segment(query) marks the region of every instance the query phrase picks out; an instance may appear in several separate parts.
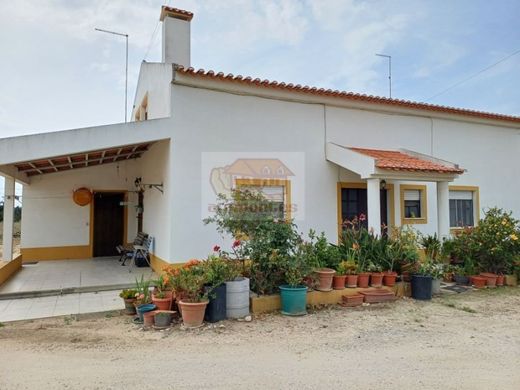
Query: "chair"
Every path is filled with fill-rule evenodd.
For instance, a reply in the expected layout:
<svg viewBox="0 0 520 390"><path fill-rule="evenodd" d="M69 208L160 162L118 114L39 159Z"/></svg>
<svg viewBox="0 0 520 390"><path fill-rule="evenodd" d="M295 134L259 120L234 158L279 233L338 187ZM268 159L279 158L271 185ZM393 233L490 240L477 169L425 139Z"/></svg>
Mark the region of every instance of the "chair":
<svg viewBox="0 0 520 390"><path fill-rule="evenodd" d="M150 249L152 245L153 241L153 236L147 236L142 245L135 245L133 251L126 254L123 264L125 263L127 259L131 259L129 270L129 272L132 272L133 267L136 266L136 259L140 258L144 259L150 268L151 268L149 257Z"/></svg>
<svg viewBox="0 0 520 390"><path fill-rule="evenodd" d="M143 245L144 240L149 236L147 234L143 232L139 232L135 238L132 244L125 244L119 245L115 248L120 256L119 261L123 261L124 262L120 265L125 265L126 257L127 253L133 253L135 245Z"/></svg>

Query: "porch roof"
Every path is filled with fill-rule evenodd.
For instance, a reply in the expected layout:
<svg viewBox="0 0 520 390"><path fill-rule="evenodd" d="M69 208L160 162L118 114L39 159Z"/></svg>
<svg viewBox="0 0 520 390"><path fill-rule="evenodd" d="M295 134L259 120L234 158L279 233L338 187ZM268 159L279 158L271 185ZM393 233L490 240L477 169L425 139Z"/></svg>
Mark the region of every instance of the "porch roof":
<svg viewBox="0 0 520 390"><path fill-rule="evenodd" d="M124 160L139 158L154 142L143 143L112 148L108 148L85 152L65 155L60 156L21 162L14 165L19 172L24 172L27 176L31 176L51 173L92 166L116 162Z"/></svg>
<svg viewBox="0 0 520 390"><path fill-rule="evenodd" d="M326 148L326 159L342 167L358 174L363 178L390 178L406 180L425 181L452 181L459 175L466 171L456 164L427 155L405 149L395 150L384 150L353 147L344 146L329 142Z"/></svg>

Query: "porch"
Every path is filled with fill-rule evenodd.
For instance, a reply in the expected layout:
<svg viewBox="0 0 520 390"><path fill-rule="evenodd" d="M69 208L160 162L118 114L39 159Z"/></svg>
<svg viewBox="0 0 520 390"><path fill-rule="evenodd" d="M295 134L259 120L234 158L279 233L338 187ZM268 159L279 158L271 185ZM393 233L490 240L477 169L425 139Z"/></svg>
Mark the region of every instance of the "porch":
<svg viewBox="0 0 520 390"><path fill-rule="evenodd" d="M129 273L129 265L122 266L117 257L101 257L75 260L42 261L23 264L20 270L0 287L0 301L15 298L37 297L101 291L117 290L135 286L135 279L155 277L153 270L148 267L139 268L134 266Z"/></svg>

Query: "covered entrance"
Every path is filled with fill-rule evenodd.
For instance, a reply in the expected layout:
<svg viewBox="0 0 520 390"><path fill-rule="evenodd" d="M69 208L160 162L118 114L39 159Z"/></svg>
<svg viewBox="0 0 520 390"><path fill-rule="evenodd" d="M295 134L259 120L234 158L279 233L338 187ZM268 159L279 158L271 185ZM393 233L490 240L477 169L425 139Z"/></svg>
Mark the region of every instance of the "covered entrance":
<svg viewBox="0 0 520 390"><path fill-rule="evenodd" d="M126 198L126 192L95 192L93 206L94 210L93 215L93 257L116 256L117 254L116 247L121 244L126 242L126 210L123 206Z"/></svg>

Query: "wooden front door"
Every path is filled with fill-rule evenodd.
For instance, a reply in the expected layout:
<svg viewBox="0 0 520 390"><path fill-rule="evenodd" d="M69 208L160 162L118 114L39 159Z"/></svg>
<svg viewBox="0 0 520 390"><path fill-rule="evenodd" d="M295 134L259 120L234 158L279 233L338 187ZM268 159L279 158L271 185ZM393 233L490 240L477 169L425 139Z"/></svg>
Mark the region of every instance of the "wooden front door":
<svg viewBox="0 0 520 390"><path fill-rule="evenodd" d="M117 255L116 247L121 244L124 244L124 212L125 208L121 204L125 199L125 194L121 192L97 192L94 196L93 253L93 257L109 256L113 256Z"/></svg>
<svg viewBox="0 0 520 390"><path fill-rule="evenodd" d="M341 188L341 213L342 221L351 220L362 215L368 217L367 198L367 189L361 188ZM380 195L380 204L381 224L387 226L388 224L387 190L381 190ZM368 219L366 219L361 223L365 228L367 227Z"/></svg>

